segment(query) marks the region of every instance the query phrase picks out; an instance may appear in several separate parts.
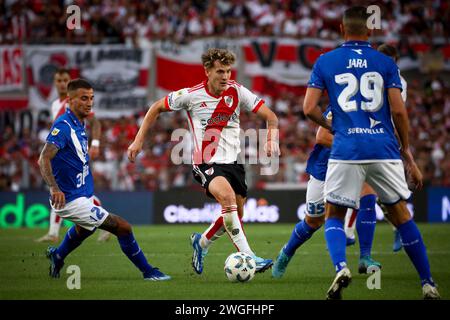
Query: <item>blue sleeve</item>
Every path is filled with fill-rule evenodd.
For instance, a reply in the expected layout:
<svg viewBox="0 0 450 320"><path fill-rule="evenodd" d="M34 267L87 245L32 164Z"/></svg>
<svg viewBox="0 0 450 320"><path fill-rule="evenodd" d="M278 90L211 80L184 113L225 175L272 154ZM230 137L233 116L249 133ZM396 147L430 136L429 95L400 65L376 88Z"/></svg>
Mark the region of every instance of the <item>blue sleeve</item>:
<svg viewBox="0 0 450 320"><path fill-rule="evenodd" d="M57 122L51 127L50 132L47 137L46 142L49 143L54 144L58 149L62 149L66 146L67 142L68 135L70 134L68 125L63 122Z"/></svg>
<svg viewBox="0 0 450 320"><path fill-rule="evenodd" d="M388 62L386 75L385 84L386 89L391 88L398 88L402 91L403 89L400 77L400 72L398 67L395 62L391 59L389 59Z"/></svg>
<svg viewBox="0 0 450 320"><path fill-rule="evenodd" d="M322 59L319 58L314 65L313 68L310 78L308 82L307 87L317 88L322 90L325 89L325 83L321 70L321 64Z"/></svg>

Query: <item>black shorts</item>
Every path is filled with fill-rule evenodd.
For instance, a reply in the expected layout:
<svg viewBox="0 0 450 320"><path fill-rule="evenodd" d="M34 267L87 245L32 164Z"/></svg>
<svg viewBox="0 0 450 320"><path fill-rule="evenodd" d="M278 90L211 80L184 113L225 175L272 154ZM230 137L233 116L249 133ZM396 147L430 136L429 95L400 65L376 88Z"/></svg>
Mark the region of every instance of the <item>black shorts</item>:
<svg viewBox="0 0 450 320"><path fill-rule="evenodd" d="M243 197L247 197L247 187L245 178L245 174L244 165L235 163L229 164L218 164L215 163L211 164L201 164L193 166L193 173L195 180L199 182L206 191L207 196L213 198L215 197L208 191L209 184L215 177L220 176L226 178L235 192Z"/></svg>

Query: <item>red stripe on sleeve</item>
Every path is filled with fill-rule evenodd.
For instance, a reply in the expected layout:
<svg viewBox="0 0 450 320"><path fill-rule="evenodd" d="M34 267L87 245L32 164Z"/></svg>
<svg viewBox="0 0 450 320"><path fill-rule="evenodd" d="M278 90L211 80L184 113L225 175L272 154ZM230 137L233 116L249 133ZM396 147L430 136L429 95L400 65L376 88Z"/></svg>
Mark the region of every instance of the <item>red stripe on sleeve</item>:
<svg viewBox="0 0 450 320"><path fill-rule="evenodd" d="M265 102L264 100L260 100L257 105L253 108L252 112L256 113L259 109L264 103Z"/></svg>

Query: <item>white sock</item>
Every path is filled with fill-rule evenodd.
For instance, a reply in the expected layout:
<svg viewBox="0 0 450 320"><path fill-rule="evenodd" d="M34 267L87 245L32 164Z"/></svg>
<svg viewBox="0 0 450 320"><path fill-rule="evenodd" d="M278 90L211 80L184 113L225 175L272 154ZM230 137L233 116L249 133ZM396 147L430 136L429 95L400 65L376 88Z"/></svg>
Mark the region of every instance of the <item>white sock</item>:
<svg viewBox="0 0 450 320"><path fill-rule="evenodd" d="M225 229L232 241L238 251L246 253L252 256L256 254L251 250L247 240L239 218L236 204L231 206L223 208L222 212L224 224Z"/></svg>
<svg viewBox="0 0 450 320"><path fill-rule="evenodd" d="M356 222L357 216L356 218L357 211L349 208L346 213L345 220L345 229L346 237L349 238L354 239L355 237L355 232ZM351 225L348 224L352 223L351 224ZM353 215L353 219L352 217Z"/></svg>
<svg viewBox="0 0 450 320"><path fill-rule="evenodd" d="M50 217L50 225L48 234L51 236L59 237L59 233L61 224L63 219L57 215L55 211L52 209L51 208Z"/></svg>
<svg viewBox="0 0 450 320"><path fill-rule="evenodd" d="M218 239L225 233L225 229L223 221L223 216L221 215L211 224L209 228L205 230L205 231L202 235L200 242L200 246L205 249L208 249L212 243Z"/></svg>

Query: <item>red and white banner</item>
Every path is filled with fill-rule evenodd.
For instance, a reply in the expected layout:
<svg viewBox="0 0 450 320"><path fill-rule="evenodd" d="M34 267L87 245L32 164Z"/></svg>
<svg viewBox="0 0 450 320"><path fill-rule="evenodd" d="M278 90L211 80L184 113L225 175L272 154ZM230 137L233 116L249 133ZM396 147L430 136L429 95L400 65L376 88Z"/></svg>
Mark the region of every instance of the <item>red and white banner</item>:
<svg viewBox="0 0 450 320"><path fill-rule="evenodd" d="M244 41L242 46L244 54L245 64L244 73L251 78L253 90L266 95L275 96L285 90L298 94L302 94L310 76L312 66L320 54L332 50L337 44L333 41L328 41L316 39L305 39L299 40L286 38L278 39L257 38Z"/></svg>
<svg viewBox="0 0 450 320"><path fill-rule="evenodd" d="M240 50L240 42L231 40L203 39L193 41L189 44L181 45L169 42L163 42L155 43L156 49L156 98L160 99L172 91L178 90L182 88L188 88L198 84L206 79L204 68L201 59L202 54L209 48L214 47L226 48L238 54ZM236 80L237 74L236 69L232 69L232 79Z"/></svg>
<svg viewBox="0 0 450 320"><path fill-rule="evenodd" d="M151 50L130 48L119 45L102 45L98 46L28 46L27 51L27 73L29 84L29 107L40 109L49 108L52 101L57 98L57 93L53 83L53 75L58 68L69 68L72 78L81 77L91 82L95 90L94 111L98 117L117 117L131 114L146 107L149 82L149 71L151 59Z"/></svg>
<svg viewBox="0 0 450 320"><path fill-rule="evenodd" d="M0 92L13 91L22 90L24 86L24 77L23 68L24 64L23 57L23 51L21 47L17 46L0 46Z"/></svg>
<svg viewBox="0 0 450 320"><path fill-rule="evenodd" d="M250 77L252 83L251 88L255 91L266 95L275 96L284 90L293 92L299 95L304 93L313 65L320 54L330 51L339 45L343 41L329 41L318 39L311 39L269 38L253 38L255 39L242 40L245 63L245 75ZM450 45L438 45L434 48L422 43L390 43L398 48L400 57L398 63L400 70L423 69L425 59L435 66L441 61L443 70L450 70Z"/></svg>

